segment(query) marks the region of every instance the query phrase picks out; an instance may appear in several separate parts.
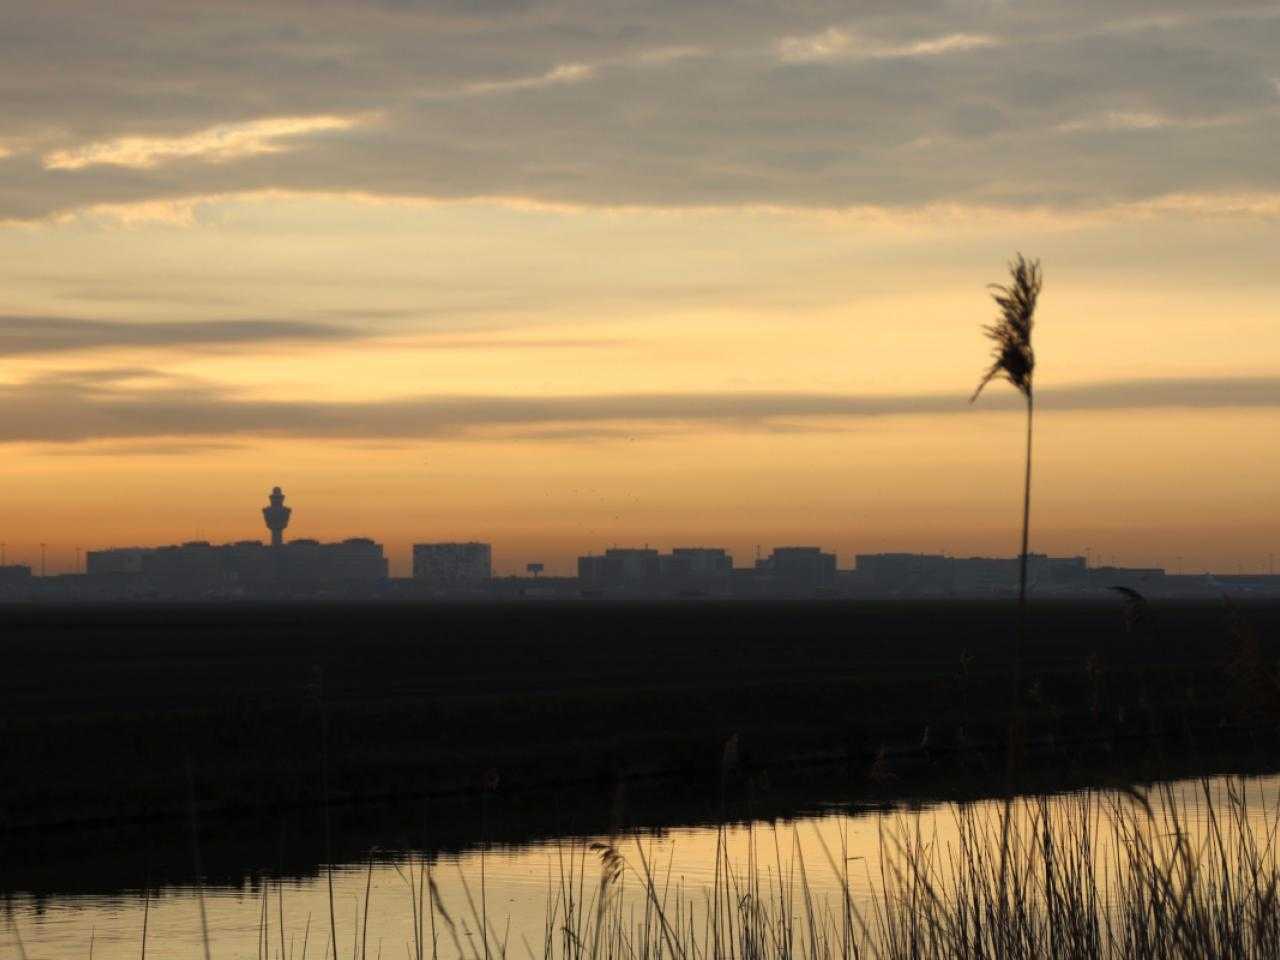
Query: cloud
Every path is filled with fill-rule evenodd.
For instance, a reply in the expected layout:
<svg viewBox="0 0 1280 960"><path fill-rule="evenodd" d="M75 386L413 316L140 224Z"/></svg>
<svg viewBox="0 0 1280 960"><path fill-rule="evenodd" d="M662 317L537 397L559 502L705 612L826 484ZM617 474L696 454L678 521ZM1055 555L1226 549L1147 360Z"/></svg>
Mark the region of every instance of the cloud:
<svg viewBox="0 0 1280 960"><path fill-rule="evenodd" d="M996 46L1001 42L996 37L984 34L957 33L897 43L887 43L870 40L859 41L855 35L837 27L830 27L819 33L807 36L782 38L775 45L779 58L787 62L812 62L854 58L902 58L935 56Z"/></svg>
<svg viewBox="0 0 1280 960"><path fill-rule="evenodd" d="M1228 218L1273 219L1280 217L1280 193L1274 194L1171 194L1127 205L1124 212L1139 215L1173 214L1206 218Z"/></svg>
<svg viewBox="0 0 1280 960"><path fill-rule="evenodd" d="M835 27L830 27L820 33L802 37L785 37L778 41L776 45L780 59L790 62L809 62L829 59L846 54L854 40L848 32Z"/></svg>
<svg viewBox="0 0 1280 960"><path fill-rule="evenodd" d="M145 442L75 444L52 448L46 451L49 455L63 457L183 457L211 453L222 453L243 448L241 444L207 441Z"/></svg>
<svg viewBox="0 0 1280 960"><path fill-rule="evenodd" d="M434 439L556 439L620 435L620 424L679 430L694 425L750 430L791 430L880 417L974 415L964 395L854 395L808 392L745 392L614 394L577 396L496 396L450 395L361 402L259 400L215 385L134 368L57 372L0 387L0 443L69 443L89 441L184 441L260 437L355 441ZM1125 380L1044 389L1038 397L1042 410L1052 412L1148 409L1280 408L1280 377ZM977 410L1018 411L1020 397L1007 393L982 401Z"/></svg>
<svg viewBox="0 0 1280 960"><path fill-rule="evenodd" d="M601 69L609 67L658 67L705 53L704 48L688 45L672 45L641 50L635 54L592 62L562 63L537 74L501 80L492 80L469 83L456 92L427 94L425 99L445 99L459 94L466 96L508 93L583 82L596 77Z"/></svg>
<svg viewBox="0 0 1280 960"><path fill-rule="evenodd" d="M956 33L949 35L912 42L900 46L887 48L876 55L909 57L920 56L936 56L956 52L961 52L998 46L1002 42L994 36L979 34Z"/></svg>
<svg viewBox="0 0 1280 960"><path fill-rule="evenodd" d="M1248 122L1248 117L1225 115L1206 117L1172 117L1164 114L1137 110L1110 110L1102 113L1059 124L1056 129L1063 133L1127 131L1154 131L1177 127L1188 128L1210 128Z"/></svg>
<svg viewBox="0 0 1280 960"><path fill-rule="evenodd" d="M252 346L274 341L342 341L361 335L353 328L314 322L275 320L239 320L172 322L128 322L62 317L0 315L0 356L80 352L109 349L208 346Z"/></svg>
<svg viewBox="0 0 1280 960"><path fill-rule="evenodd" d="M692 45L681 45L677 44L640 51L634 58L634 62L645 65L661 66L678 60L707 55L705 48Z"/></svg>
<svg viewBox="0 0 1280 960"><path fill-rule="evenodd" d="M408 340L407 344L420 349L447 350L525 350L578 349L587 350L608 349L629 345L631 341L621 338L582 338L550 337L542 338L520 337L487 338L430 336Z"/></svg>
<svg viewBox="0 0 1280 960"><path fill-rule="evenodd" d="M43 156L44 167L51 170L78 170L98 165L110 165L140 169L149 169L178 160L195 159L212 163L222 163L246 157L283 152L294 148L293 139L315 133L350 129L360 122L356 117L312 116L308 117L277 117L213 126L187 135L172 137L121 137L73 148L51 151Z"/></svg>
<svg viewBox="0 0 1280 960"><path fill-rule="evenodd" d="M508 80L480 82L469 84L463 89L467 93L480 95L503 93L537 88L560 84L578 83L593 77L596 67L582 63L559 64L544 73L533 76L516 78Z"/></svg>
<svg viewBox="0 0 1280 960"><path fill-rule="evenodd" d="M1167 117L1159 114L1136 111L1108 111L1100 115L1059 124L1058 129L1064 132L1094 131L1103 130L1153 130L1174 125L1174 121Z"/></svg>
<svg viewBox="0 0 1280 960"><path fill-rule="evenodd" d="M1034 203L1019 198L975 197L959 201L939 201L910 205L866 203L845 205L716 203L657 205L629 204L551 203L517 195L438 199L406 195L296 191L265 191L195 196L135 204L99 205L77 212L59 213L53 222L133 227L148 224L192 229L208 215L216 221L219 205L269 203L306 205L318 201L405 209L482 208L568 217L601 214L656 220L741 214L762 218L805 221L845 227L863 226L912 232L949 233L959 228L996 225L1004 229L1068 230L1161 217L1175 217L1200 220L1227 219L1273 220L1280 217L1280 191L1173 192L1136 199L1056 206L1048 197ZM903 152L931 149L930 143L903 145ZM152 299L143 292L137 299Z"/></svg>
<svg viewBox="0 0 1280 960"><path fill-rule="evenodd" d="M788 207L836 210L864 206L906 209L986 203L1067 211L1140 203L1162 195L1280 194L1280 169L1274 162L1276 50L1280 33L1273 0L1168 0L1021 0L1017 3L874 0L853 4L761 0L742 9L709 3L603 4L589 0L326 4L321 11L293 0L196 7L194 0L125 0L126 12L87 0L52 5L20 0L6 6L0 37L0 89L6 90L0 142L24 149L0 164L0 222L28 223L92 209L117 222L130 216L193 224L182 198L269 194L387 197L408 203L504 197L552 207ZM1062 127L1074 132L1065 158Z"/></svg>

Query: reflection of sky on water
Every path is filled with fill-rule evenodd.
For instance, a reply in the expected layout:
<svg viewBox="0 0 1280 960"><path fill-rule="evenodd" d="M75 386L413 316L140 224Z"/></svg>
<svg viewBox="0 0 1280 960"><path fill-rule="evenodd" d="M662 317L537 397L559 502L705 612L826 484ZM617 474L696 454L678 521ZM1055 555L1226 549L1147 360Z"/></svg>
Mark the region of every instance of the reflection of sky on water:
<svg viewBox="0 0 1280 960"><path fill-rule="evenodd" d="M864 901L879 881L882 852L917 837L941 851L957 842L960 823L955 805L943 804L912 811L850 811L837 805L792 821L735 826L725 833L728 860L740 874L754 864L763 885L799 878L800 865L816 893L834 900L842 881L835 871L844 860L855 897ZM562 895L562 882L571 876L586 899L593 895L600 876L600 860L583 841L504 847L442 858L432 872L461 944L484 955L477 933L482 884L489 923L496 940L506 939L510 957L527 957L526 941L540 957L548 904ZM95 960L138 958L145 910L140 890L109 897L62 897L37 902L19 893L9 903L11 919L0 934L4 955L16 955L15 924L31 960L88 957L91 940ZM334 870L334 902L340 956L352 957L363 922L366 883L369 889L368 956L401 957L412 937L413 909L407 873L413 854L375 854L374 866L350 864ZM716 865L717 835L713 827L691 827L613 840L628 864L621 895L637 905L643 901L638 873L646 860L661 885L668 883L701 911ZM304 880L266 881L266 932L269 957L323 957L329 940L328 888L323 874ZM263 927L263 882L252 882L236 888L210 888L204 894L214 959L259 957L259 935ZM148 956L170 960L203 960L198 899L191 888L170 888L155 894L147 910ZM1082 805L1081 794L1049 799L1051 817L1090 817L1101 858L1112 841L1107 824L1111 805L1134 802L1114 795ZM1193 836L1205 826L1202 784L1188 780L1171 786L1185 831ZM1245 781L1251 821L1259 825L1275 818L1280 776ZM1153 791L1152 835L1167 835L1175 829L1160 791ZM457 952L442 920L437 922L442 958ZM978 817L999 811L997 801L969 806ZM1038 808L1026 803L1019 805L1020 816L1033 818ZM1225 792L1228 781L1214 780L1210 789Z"/></svg>

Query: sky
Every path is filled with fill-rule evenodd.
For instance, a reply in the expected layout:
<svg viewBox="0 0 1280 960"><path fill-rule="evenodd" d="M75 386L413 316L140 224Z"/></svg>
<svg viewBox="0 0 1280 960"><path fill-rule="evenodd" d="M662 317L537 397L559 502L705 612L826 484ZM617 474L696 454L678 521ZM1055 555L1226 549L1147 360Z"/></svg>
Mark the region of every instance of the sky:
<svg viewBox="0 0 1280 960"><path fill-rule="evenodd" d="M1173 569L1266 570L1280 542L1280 3L1227 0L765 0L628 3L621 0L301 0L13 3L0 6L0 536L6 560L71 571L82 549L265 536L259 509L276 483L290 496L295 537L375 536L403 574L413 541L487 539L502 574L536 561L568 574L577 555L613 546L727 546L742 565L774 545L821 544L841 558L884 549L1013 556L1020 535L1023 425L1019 396L1005 384L967 402L989 359L990 292L1017 251L1042 260L1032 550Z"/></svg>

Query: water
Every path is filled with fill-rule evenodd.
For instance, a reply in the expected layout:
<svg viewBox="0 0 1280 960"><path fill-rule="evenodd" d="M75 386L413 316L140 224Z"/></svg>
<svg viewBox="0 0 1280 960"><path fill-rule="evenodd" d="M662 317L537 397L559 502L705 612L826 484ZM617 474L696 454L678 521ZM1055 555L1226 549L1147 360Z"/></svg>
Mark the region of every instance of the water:
<svg viewBox="0 0 1280 960"><path fill-rule="evenodd" d="M796 881L800 870L817 897L837 901L846 880L856 902L867 904L878 888L882 853L915 837L944 848L957 842L960 810L982 817L999 815L998 800L966 804L942 803L885 809L854 809L845 804L818 804L792 818L738 822L722 830L708 824L534 841L441 852L432 857L431 872L464 954L485 955L478 932L482 915L488 919L494 943L505 942L510 957L541 956L549 906L569 896L590 900L600 879L601 859L591 843L611 843L627 862L618 894L630 908L643 909L642 876L646 862L657 880L700 911L714 879L718 843L738 875L754 869L767 885ZM144 916L147 928L147 956L172 960L204 960L200 888L188 882L167 884L146 895L138 888L82 893L14 890L7 900L8 918L0 931L0 956L19 956L19 935L29 960L65 960L78 957L118 960L141 957ZM208 882L203 891L203 911L214 958L294 958L331 956L328 876L321 867L299 877L254 870L236 882ZM406 957L414 935L414 879L425 860L411 849L373 849L365 858L336 867L332 873L334 920L341 957L354 957L366 942L368 957ZM1248 792L1250 821L1262 834L1278 806L1280 775L1239 780L1180 781L1169 787L1191 835L1204 829L1203 782L1220 798L1232 786ZM1079 816L1082 793L1051 796L1047 808L1053 816ZM1105 823L1113 805L1133 802L1112 793L1088 806L1089 815ZM442 917L436 917L442 957L459 953ZM1169 829L1165 796L1152 792L1157 814L1153 832ZM218 830L205 828L211 853L217 853ZM1020 816L1035 816L1034 805L1022 805Z"/></svg>

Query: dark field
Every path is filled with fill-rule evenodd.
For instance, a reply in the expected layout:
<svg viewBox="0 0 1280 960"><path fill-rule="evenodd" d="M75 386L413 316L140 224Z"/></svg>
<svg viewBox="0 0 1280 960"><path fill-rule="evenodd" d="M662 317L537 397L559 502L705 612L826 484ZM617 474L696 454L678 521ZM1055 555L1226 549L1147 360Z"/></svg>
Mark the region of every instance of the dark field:
<svg viewBox="0 0 1280 960"><path fill-rule="evenodd" d="M2 613L4 657L0 680L0 831L77 823L184 818L194 801L205 816L424 795L498 793L506 797L566 783L602 786L658 775L753 784L808 764L841 763L858 779L906 782L918 767L954 760L998 783L1012 704L1009 664L1015 620L1012 602L841 603L796 605L416 607L262 607L9 608ZM1059 767L1064 756L1092 763L1119 744L1158 740L1177 752L1214 752L1240 740L1269 753L1280 714L1280 688L1276 685L1278 605L1157 604L1155 626L1127 627L1120 602L1033 604L1026 674L1027 754ZM737 750L726 763L725 743L736 734Z"/></svg>

